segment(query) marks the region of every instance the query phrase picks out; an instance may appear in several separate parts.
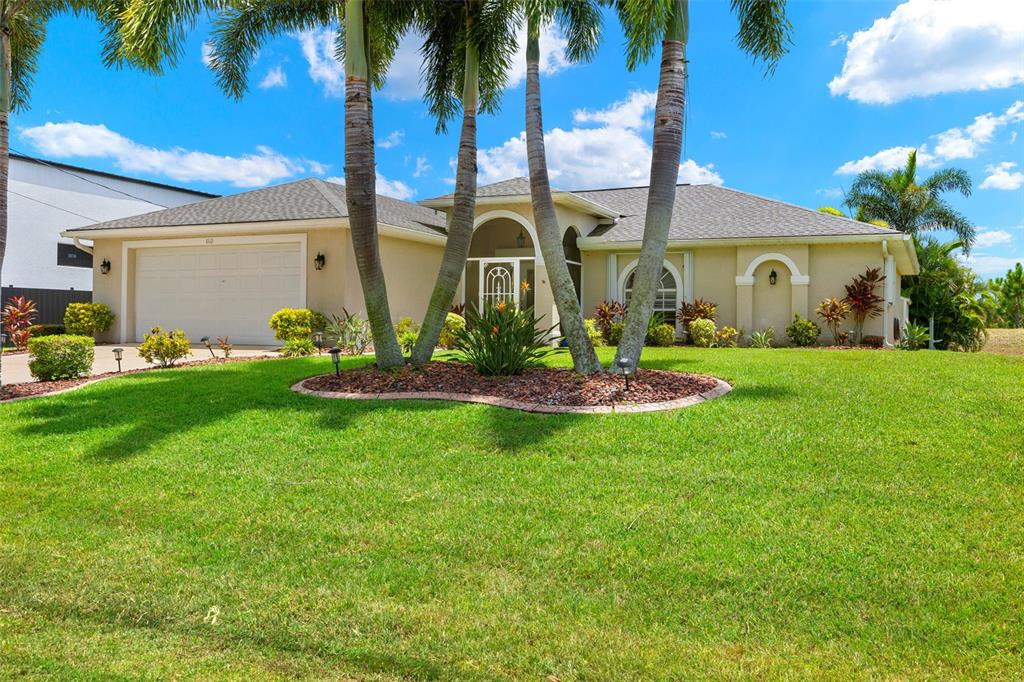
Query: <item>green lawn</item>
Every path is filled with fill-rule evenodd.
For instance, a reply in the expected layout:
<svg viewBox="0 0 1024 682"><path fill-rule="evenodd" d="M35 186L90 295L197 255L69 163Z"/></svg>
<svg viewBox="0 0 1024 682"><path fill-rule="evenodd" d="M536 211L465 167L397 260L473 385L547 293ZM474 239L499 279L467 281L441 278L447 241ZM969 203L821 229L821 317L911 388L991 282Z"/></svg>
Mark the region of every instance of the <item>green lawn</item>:
<svg viewBox="0 0 1024 682"><path fill-rule="evenodd" d="M532 415L464 403L330 401L292 394L289 385L330 366L325 358L261 362L156 372L109 381L56 397L0 406L0 679L19 676L92 679L325 677L346 679L593 680L709 678L1021 678L1024 656L1024 359L987 354L656 349L645 353L646 366L712 373L736 384L724 398L678 412L632 415Z"/></svg>

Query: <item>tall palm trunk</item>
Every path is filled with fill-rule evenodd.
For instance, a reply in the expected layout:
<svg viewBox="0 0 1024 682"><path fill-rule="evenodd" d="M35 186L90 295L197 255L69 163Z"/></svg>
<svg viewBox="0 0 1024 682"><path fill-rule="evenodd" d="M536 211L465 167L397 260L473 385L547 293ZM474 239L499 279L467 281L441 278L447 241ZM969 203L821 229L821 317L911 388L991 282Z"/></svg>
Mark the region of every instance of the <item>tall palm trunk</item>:
<svg viewBox="0 0 1024 682"><path fill-rule="evenodd" d="M540 246L558 313L561 332L566 339L577 373L586 374L600 372L602 368L584 325L576 292L565 258L547 170L543 131L539 71L539 20L531 16L528 20L526 98L526 129L532 205Z"/></svg>
<svg viewBox="0 0 1024 682"><path fill-rule="evenodd" d="M0 273L2 273L5 255L8 229L8 194L9 156L9 117L11 98L11 60L9 28L4 20L0 26ZM2 344L0 344L0 371L2 371ZM2 378L0 378L0 386L2 386Z"/></svg>
<svg viewBox="0 0 1024 682"><path fill-rule="evenodd" d="M640 358L663 266L675 196L682 142L685 77L685 48L688 31L688 0L675 0L662 43L662 55L654 125L650 182L643 238L621 341L616 353L616 365L624 358L634 371Z"/></svg>
<svg viewBox="0 0 1024 682"><path fill-rule="evenodd" d="M346 0L345 29L346 48L345 53L346 86L345 97L345 162L346 196L352 242L375 349L377 365L382 370L404 365L404 358L392 325L383 270L381 265L377 227L374 144L373 136L369 44L364 0Z"/></svg>
<svg viewBox="0 0 1024 682"><path fill-rule="evenodd" d="M462 95L463 117L458 155L453 211L441 264L432 295L411 358L415 365L421 366L430 361L456 290L465 270L474 228L477 185L477 117L479 93L479 54L472 41L467 39L465 62L464 86ZM472 19L467 18L467 29Z"/></svg>

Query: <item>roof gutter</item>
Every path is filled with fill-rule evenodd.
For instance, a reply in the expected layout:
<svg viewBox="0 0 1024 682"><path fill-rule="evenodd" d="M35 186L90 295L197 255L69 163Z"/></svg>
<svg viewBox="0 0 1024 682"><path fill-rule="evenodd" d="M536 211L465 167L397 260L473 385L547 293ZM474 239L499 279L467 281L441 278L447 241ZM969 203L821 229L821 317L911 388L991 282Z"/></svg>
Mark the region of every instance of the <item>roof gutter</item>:
<svg viewBox="0 0 1024 682"><path fill-rule="evenodd" d="M723 238L713 238L678 240L668 240L668 248L674 249L696 247L735 246L755 244L793 244L875 243L893 239L907 239L908 235L898 235L888 232L880 234L797 236ZM643 242L639 240L610 242L598 237L585 237L577 240L577 245L581 250L598 251L609 251L639 249Z"/></svg>
<svg viewBox="0 0 1024 682"><path fill-rule="evenodd" d="M92 255L94 250L92 246L86 246L81 242L79 237L73 237L72 238L74 246L78 249L88 254ZM67 237L67 235L62 232L62 236Z"/></svg>

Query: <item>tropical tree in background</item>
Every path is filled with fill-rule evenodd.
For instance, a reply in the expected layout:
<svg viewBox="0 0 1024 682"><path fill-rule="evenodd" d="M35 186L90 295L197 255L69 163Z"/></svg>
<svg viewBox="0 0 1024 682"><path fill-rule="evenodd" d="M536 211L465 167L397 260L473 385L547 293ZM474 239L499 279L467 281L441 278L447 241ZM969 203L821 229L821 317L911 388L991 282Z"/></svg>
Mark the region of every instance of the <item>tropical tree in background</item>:
<svg viewBox="0 0 1024 682"><path fill-rule="evenodd" d="M54 16L64 13L89 13L94 15L108 35L108 45L116 45L116 37L112 15L118 4L117 0L0 0L0 271L2 271L5 256L8 230L9 118L11 112L25 110L28 106L33 78L38 67L38 58L45 39L47 24Z"/></svg>
<svg viewBox="0 0 1024 682"><path fill-rule="evenodd" d="M992 290L996 298L1001 325L1011 328L1024 328L1024 265L1017 263L1014 268L1009 269L1004 277L994 279L990 284Z"/></svg>
<svg viewBox="0 0 1024 682"><path fill-rule="evenodd" d="M819 206L816 210L821 213L841 217L846 217L846 215L836 208L831 206L826 205L824 206Z"/></svg>
<svg viewBox="0 0 1024 682"><path fill-rule="evenodd" d="M532 205L539 244L558 313L560 330L572 355L575 371L589 375L603 370L584 324L576 289L566 262L561 233L555 210L547 168L542 116L539 68L540 57L539 38L542 25L555 21L560 25L566 40L566 57L571 61L589 60L596 50L601 26L601 14L596 4L587 0L527 0L525 7L527 24L525 125Z"/></svg>
<svg viewBox="0 0 1024 682"><path fill-rule="evenodd" d="M686 47L689 29L689 0L615 0L615 6L626 38L627 66L631 71L650 57L659 39L662 47L661 64L654 124L651 167L644 232L622 339L617 350L616 365L623 360L631 369L635 369L642 351L663 265L674 204L681 152L686 72ZM788 49L791 26L785 15L785 0L732 0L731 6L740 23L736 38L741 50L766 63L768 75Z"/></svg>
<svg viewBox="0 0 1024 682"><path fill-rule="evenodd" d="M518 8L511 2L491 0L464 0L457 2L423 2L418 6L416 24L425 37L423 48L425 95L430 113L436 118L438 130L442 132L461 107L463 116L458 150L453 208L439 273L410 358L418 366L429 362L437 345L442 328L459 283L464 274L474 228L477 184L477 109L488 112L497 110L516 46Z"/></svg>
<svg viewBox="0 0 1024 682"><path fill-rule="evenodd" d="M921 182L917 180L917 150L910 152L905 167L888 172L868 171L859 174L849 190L845 203L856 211L855 218L864 222L881 221L890 228L913 235L930 230L952 230L956 235L966 252L975 240L975 228L971 222L944 200L942 194L956 192L966 197L971 195L972 184L967 171L954 168L939 170Z"/></svg>
<svg viewBox="0 0 1024 682"><path fill-rule="evenodd" d="M393 327L380 257L376 209L376 178L373 135L372 88L381 86L400 39L412 23L415 4L398 0L331 0L284 2L276 0L249 0L240 3L215 0L122 0L125 4L119 14L120 48L107 56L111 62L126 61L158 73L166 62L173 64L180 55L185 34L204 11L220 11L214 24L215 44L211 65L221 88L234 97L241 97L247 87L247 70L265 39L284 33L326 26L338 30L336 57L344 60L346 80L345 101L345 152L346 204L350 231L378 366L384 370L404 364L404 358Z"/></svg>
<svg viewBox="0 0 1024 682"><path fill-rule="evenodd" d="M986 329L996 319L996 298L988 286L979 280L973 271L961 264L953 254L964 246L958 239L943 243L931 237L914 237L920 268L919 275L904 277L903 295L911 299L910 317L915 321L929 324L929 349L942 348L972 351L980 350L987 337Z"/></svg>

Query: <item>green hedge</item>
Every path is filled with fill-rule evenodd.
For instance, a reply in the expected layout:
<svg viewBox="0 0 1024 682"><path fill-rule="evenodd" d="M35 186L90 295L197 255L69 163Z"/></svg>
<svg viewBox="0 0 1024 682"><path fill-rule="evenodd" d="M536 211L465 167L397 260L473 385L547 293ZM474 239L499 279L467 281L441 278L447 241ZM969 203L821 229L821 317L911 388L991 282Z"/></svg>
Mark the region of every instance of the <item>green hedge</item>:
<svg viewBox="0 0 1024 682"><path fill-rule="evenodd" d="M99 303L70 303L65 310L64 319L64 325L68 334L94 337L98 334L105 332L111 327L115 316L107 305Z"/></svg>
<svg viewBox="0 0 1024 682"><path fill-rule="evenodd" d="M94 358L94 341L92 337L77 335L53 335L28 339L28 347L30 355L29 369L32 376L41 381L75 378L83 374L88 374L91 370Z"/></svg>
<svg viewBox="0 0 1024 682"><path fill-rule="evenodd" d="M66 334L66 327L62 324L37 324L29 326L30 337L40 337Z"/></svg>

